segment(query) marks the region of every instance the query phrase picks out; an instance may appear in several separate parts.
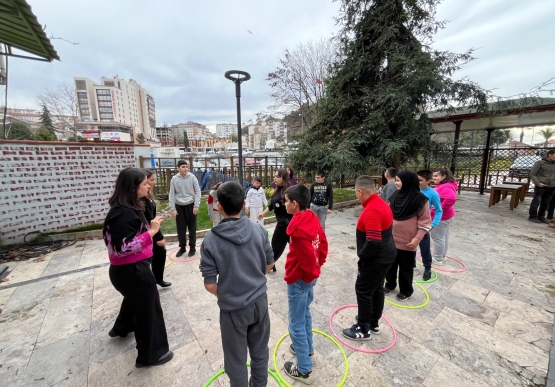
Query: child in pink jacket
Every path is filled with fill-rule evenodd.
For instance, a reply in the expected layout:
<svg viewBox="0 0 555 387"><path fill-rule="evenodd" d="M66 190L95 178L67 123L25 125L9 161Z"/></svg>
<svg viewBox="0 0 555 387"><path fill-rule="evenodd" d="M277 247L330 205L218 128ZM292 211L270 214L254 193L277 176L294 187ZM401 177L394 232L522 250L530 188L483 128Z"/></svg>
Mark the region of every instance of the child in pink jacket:
<svg viewBox="0 0 555 387"><path fill-rule="evenodd" d="M449 238L449 232L450 226L456 214L454 206L457 199L457 193L458 185L451 172L448 168L439 168L433 172L433 180L435 184L435 191L439 194L443 213L440 222L437 227L433 228L430 233L431 238L434 244L434 250L432 256L433 261L440 264L444 262L448 250ZM432 210L431 216L434 217L434 211Z"/></svg>

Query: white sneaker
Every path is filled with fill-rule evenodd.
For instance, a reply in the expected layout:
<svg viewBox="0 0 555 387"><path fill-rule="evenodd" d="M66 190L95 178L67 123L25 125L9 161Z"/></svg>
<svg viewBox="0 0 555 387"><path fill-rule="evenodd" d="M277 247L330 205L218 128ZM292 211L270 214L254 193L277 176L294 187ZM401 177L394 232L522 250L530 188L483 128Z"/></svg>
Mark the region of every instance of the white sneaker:
<svg viewBox="0 0 555 387"><path fill-rule="evenodd" d="M432 257L433 262L434 262L438 264L443 264L445 262L445 258L436 258Z"/></svg>

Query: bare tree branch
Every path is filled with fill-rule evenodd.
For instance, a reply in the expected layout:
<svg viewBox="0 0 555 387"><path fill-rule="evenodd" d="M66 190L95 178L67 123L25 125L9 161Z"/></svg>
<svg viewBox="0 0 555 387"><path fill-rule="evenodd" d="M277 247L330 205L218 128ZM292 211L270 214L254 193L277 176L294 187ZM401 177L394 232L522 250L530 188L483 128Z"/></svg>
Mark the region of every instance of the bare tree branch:
<svg viewBox="0 0 555 387"><path fill-rule="evenodd" d="M49 38L49 39L54 40L52 39L62 40L74 45L79 45L79 42L72 42L63 38L59 37L55 37L51 34ZM46 28L46 25L45 26Z"/></svg>
<svg viewBox="0 0 555 387"><path fill-rule="evenodd" d="M77 97L75 88L73 84L63 83L52 89L47 89L41 94L37 96L37 103L42 106L46 106L52 115L56 116L56 127L63 130L71 127L75 138L77 138L77 126L79 122L79 114Z"/></svg>

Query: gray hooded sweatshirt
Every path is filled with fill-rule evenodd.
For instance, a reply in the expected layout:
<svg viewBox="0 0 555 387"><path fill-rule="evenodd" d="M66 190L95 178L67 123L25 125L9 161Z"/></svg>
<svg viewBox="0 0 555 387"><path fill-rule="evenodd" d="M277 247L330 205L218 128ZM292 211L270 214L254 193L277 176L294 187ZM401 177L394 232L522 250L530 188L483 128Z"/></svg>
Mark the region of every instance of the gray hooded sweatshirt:
<svg viewBox="0 0 555 387"><path fill-rule="evenodd" d="M237 220L225 219L217 226L211 229L206 235L201 245L200 255L201 253L200 268L205 284L218 284L218 305L222 311L235 311L253 303L265 295L267 290L266 279L266 266L274 263L274 255L268 237L268 232L261 226L250 221L248 217L244 216Z"/></svg>
<svg viewBox="0 0 555 387"><path fill-rule="evenodd" d="M181 176L179 173L173 176L171 180L169 196L168 200L171 211L175 210L175 205L186 205L194 203L193 207L198 208L200 205L201 193L198 181L195 175L189 172L185 177Z"/></svg>

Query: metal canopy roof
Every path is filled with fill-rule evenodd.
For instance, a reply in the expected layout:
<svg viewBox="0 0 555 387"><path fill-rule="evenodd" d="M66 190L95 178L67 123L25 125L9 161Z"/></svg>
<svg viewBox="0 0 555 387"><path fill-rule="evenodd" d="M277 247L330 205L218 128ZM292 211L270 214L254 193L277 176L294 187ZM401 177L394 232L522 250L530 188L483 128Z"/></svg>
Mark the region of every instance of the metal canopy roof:
<svg viewBox="0 0 555 387"><path fill-rule="evenodd" d="M60 60L55 49L54 49L30 7L25 0L0 0L0 42L35 55L46 61ZM30 59L40 59L38 58L26 57Z"/></svg>
<svg viewBox="0 0 555 387"><path fill-rule="evenodd" d="M455 132L455 126L454 122L461 121L461 132L477 130L482 130L490 128L497 129L505 129L517 127L526 127L546 125L555 125L555 99L551 98L543 98L542 104L518 109L510 109L498 114L490 116L484 116L461 108L459 112L453 114L431 113L430 117L433 129L435 133L450 133Z"/></svg>

